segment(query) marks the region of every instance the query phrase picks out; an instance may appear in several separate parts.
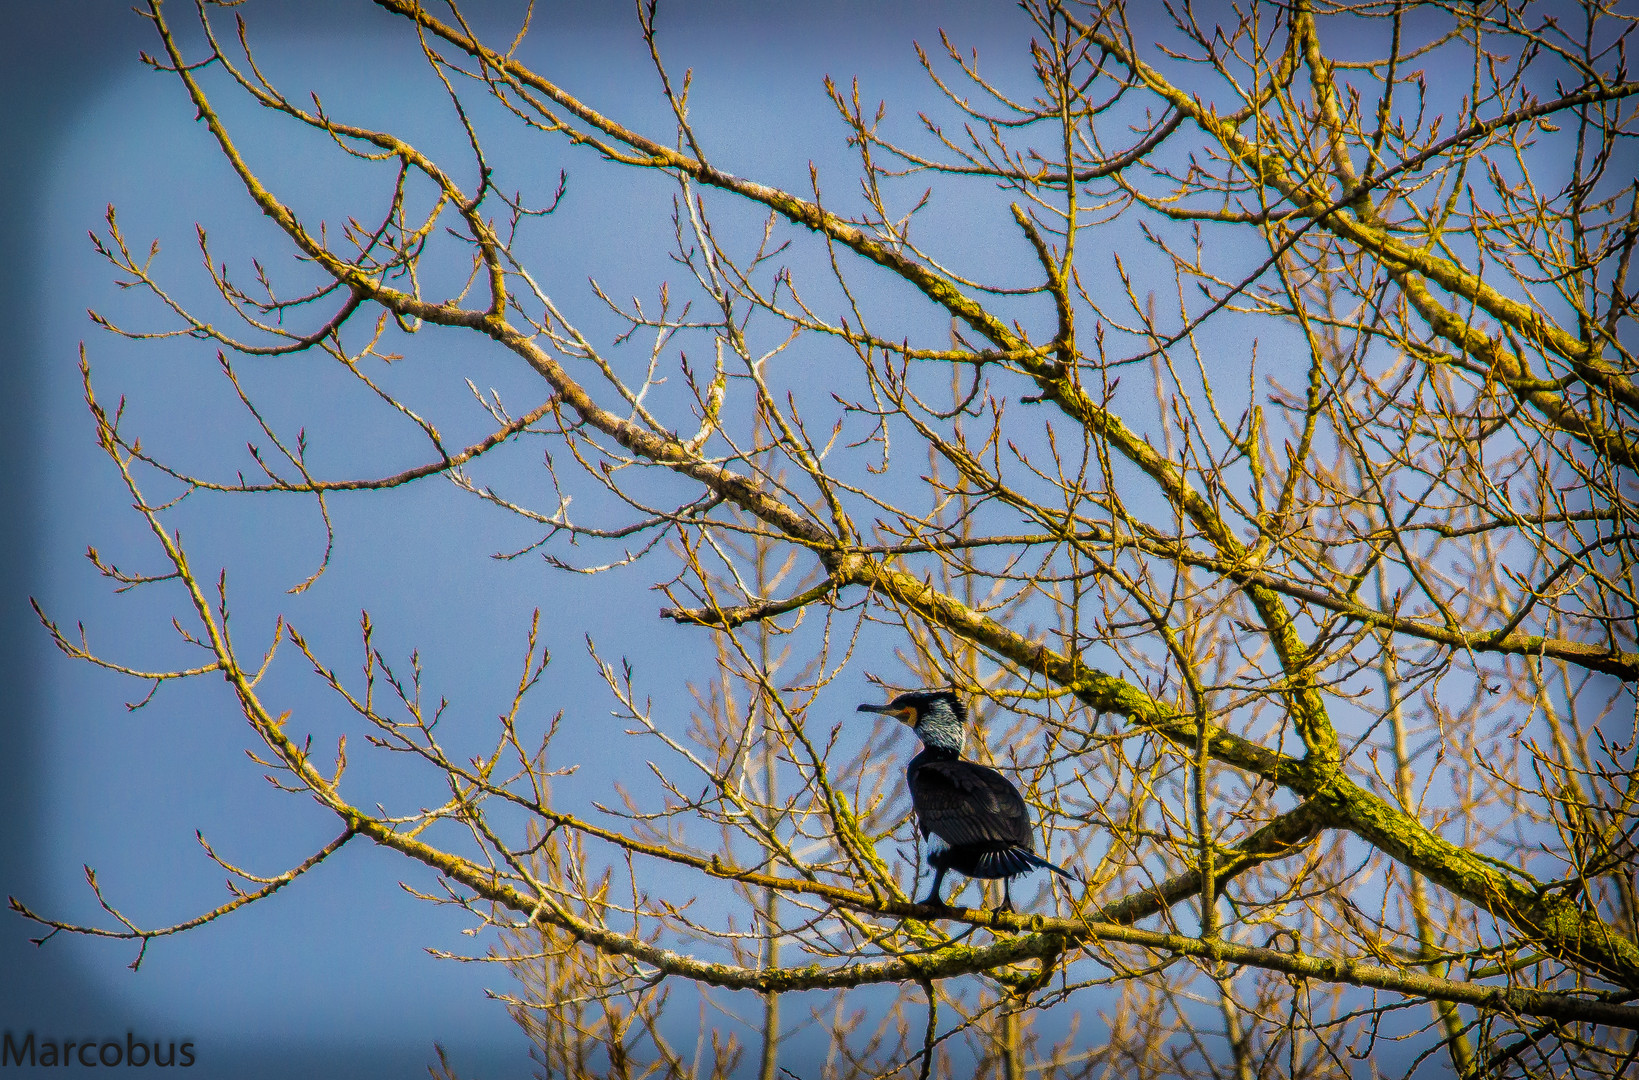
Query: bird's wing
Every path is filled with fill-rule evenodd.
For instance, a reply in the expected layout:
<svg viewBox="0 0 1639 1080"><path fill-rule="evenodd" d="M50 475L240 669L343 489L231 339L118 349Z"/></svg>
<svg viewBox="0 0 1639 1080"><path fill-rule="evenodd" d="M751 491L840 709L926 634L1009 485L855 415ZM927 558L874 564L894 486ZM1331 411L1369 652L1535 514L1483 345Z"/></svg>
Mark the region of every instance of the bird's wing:
<svg viewBox="0 0 1639 1080"><path fill-rule="evenodd" d="M1033 851L1032 828L1026 805L1015 786L998 772L976 763L958 760L924 762L909 773L908 780L913 803L924 836L933 834L950 846L1016 846Z"/></svg>

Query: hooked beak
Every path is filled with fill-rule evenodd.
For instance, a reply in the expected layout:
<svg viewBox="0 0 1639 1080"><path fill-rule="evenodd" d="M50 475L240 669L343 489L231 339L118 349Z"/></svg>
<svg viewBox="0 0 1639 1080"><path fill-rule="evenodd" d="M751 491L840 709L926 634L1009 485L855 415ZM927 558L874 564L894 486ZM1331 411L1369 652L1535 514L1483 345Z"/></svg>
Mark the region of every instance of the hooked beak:
<svg viewBox="0 0 1639 1080"><path fill-rule="evenodd" d="M909 709L897 710L888 705L878 705L866 703L858 705L856 711L876 713L888 716L907 724L911 723Z"/></svg>

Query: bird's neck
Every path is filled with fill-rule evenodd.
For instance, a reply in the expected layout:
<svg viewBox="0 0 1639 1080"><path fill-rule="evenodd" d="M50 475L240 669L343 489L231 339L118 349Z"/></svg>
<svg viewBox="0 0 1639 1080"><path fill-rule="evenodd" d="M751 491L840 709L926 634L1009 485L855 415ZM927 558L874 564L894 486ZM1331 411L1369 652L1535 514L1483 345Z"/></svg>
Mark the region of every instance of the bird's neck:
<svg viewBox="0 0 1639 1080"><path fill-rule="evenodd" d="M924 745L923 749L911 760L910 767L914 768L930 762L957 760L959 756L959 751L954 749Z"/></svg>

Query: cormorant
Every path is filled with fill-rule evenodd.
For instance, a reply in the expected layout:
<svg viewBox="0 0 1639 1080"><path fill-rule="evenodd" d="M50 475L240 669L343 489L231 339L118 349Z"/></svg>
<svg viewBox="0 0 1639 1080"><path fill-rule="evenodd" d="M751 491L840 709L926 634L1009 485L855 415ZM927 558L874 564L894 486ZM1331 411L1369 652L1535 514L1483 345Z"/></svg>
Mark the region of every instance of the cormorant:
<svg viewBox="0 0 1639 1080"><path fill-rule="evenodd" d="M1024 800L1012 782L991 768L959 758L965 740L966 708L954 693L947 690L925 690L901 694L885 706L860 704L858 710L891 716L913 727L925 747L907 766L907 782L922 835L930 840L927 862L936 872L932 888L922 903L944 906L938 894L946 871L954 870L968 877L1003 880L1005 900L1000 910L1012 910L1009 879L1037 868L1046 868L1072 881L1071 873L1033 854L1033 827Z"/></svg>

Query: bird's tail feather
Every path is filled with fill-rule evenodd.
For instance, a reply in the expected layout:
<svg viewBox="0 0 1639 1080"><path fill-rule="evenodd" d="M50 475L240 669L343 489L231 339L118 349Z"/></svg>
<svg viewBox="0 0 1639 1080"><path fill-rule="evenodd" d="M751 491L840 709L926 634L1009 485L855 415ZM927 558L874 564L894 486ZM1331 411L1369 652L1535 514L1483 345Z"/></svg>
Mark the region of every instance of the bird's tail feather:
<svg viewBox="0 0 1639 1080"><path fill-rule="evenodd" d="M1050 870L1069 880L1076 880L1073 874L1020 847L1015 847L998 851L986 852L979 857L975 868L980 876L991 878L1010 878L1025 873L1034 868L1042 868Z"/></svg>
<svg viewBox="0 0 1639 1080"><path fill-rule="evenodd" d="M1047 869L1052 871L1069 881L1079 880L1076 875L1032 853L1026 853L1028 862L1032 866Z"/></svg>

